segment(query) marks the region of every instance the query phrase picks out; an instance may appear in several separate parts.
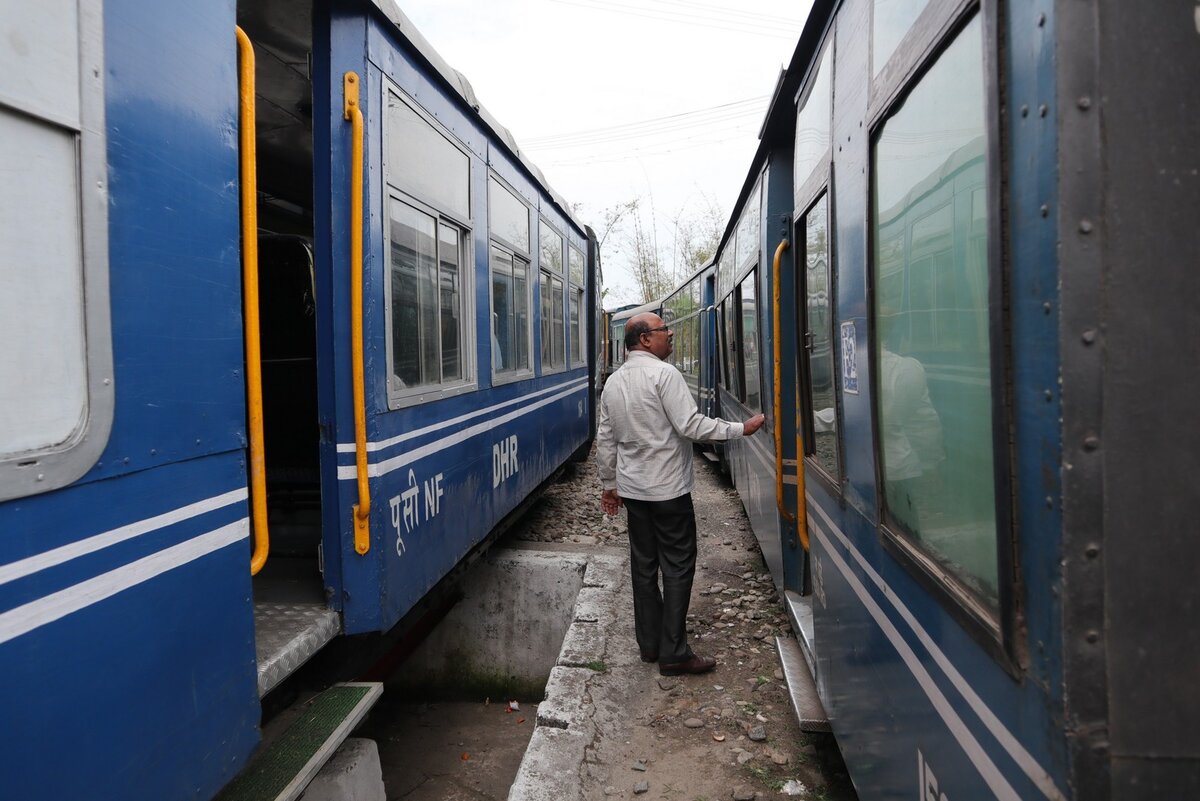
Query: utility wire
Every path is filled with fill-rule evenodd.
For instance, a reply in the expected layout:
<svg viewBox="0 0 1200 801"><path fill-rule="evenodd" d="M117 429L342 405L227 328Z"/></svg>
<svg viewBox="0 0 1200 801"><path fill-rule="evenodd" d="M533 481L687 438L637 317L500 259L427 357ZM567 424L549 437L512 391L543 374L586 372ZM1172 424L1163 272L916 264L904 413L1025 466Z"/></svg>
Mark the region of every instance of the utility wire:
<svg viewBox="0 0 1200 801"><path fill-rule="evenodd" d="M673 22L694 26L754 35L793 40L801 28L797 22L786 29L781 25L770 25L750 23L734 19L704 18L665 9L646 8L626 5L608 0L549 0L555 3L618 13L623 15L655 20Z"/></svg>
<svg viewBox="0 0 1200 801"><path fill-rule="evenodd" d="M566 133L523 139L521 143L525 149L535 150L553 149L667 133L694 127L705 126L730 119L760 114L765 107L766 95L690 111L628 123Z"/></svg>

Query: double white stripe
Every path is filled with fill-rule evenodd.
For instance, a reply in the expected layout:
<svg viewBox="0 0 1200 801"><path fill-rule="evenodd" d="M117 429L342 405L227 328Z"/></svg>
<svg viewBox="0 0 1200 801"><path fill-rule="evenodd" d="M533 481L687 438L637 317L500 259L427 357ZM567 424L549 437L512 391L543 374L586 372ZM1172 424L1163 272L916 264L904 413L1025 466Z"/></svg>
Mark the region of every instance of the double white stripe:
<svg viewBox="0 0 1200 801"><path fill-rule="evenodd" d="M248 518L243 519L173 546L85 581L0 614L0 645L8 641L97 603L162 574L247 538L249 529Z"/></svg>
<svg viewBox="0 0 1200 801"><path fill-rule="evenodd" d="M1051 777L987 706L910 611L809 494L809 505L911 629L966 702L1018 766L1050 801L1066 801ZM818 540L914 676L934 707L997 797L1004 800L1019 798L943 694L911 648L829 540L829 535L811 514L808 519Z"/></svg>
<svg viewBox="0 0 1200 801"><path fill-rule="evenodd" d="M249 496L245 487L176 509L154 517L121 527L66 545L4 565L0 565L0 585L4 584L142 535L244 500Z"/></svg>
<svg viewBox="0 0 1200 801"><path fill-rule="evenodd" d="M574 382L553 395L498 417L492 418L420 447L368 466L368 475L374 479L417 461L429 455L467 440L481 433L487 432L516 418L533 412L586 388L586 383ZM420 430L425 431L434 430L508 406L515 402L511 401ZM356 465L343 465L338 467L338 480L352 480L356 478ZM420 432L411 432L410 436L415 436ZM528 396L518 400L527 400Z"/></svg>

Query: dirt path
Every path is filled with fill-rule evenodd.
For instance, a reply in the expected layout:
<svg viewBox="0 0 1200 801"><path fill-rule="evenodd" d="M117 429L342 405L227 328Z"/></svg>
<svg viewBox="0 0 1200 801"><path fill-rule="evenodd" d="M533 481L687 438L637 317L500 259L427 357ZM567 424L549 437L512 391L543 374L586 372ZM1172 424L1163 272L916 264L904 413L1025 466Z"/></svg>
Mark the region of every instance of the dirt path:
<svg viewBox="0 0 1200 801"><path fill-rule="evenodd" d="M704 676L660 678L654 665L640 665L599 677L596 694L603 694L605 680L624 684L610 688L612 696L625 699L615 728L604 733L589 752L583 778L583 798L632 797L689 801L786 797L846 801L855 797L833 738L801 733L789 703L773 637L790 634L785 613L735 492L714 467L697 457L695 499L700 540L698 565L689 618L689 636L696 652L717 657L718 669ZM551 488L511 535L526 540L627 547L624 518L604 519L599 506L600 486L591 461ZM618 634L615 647L637 654L632 629L625 640Z"/></svg>

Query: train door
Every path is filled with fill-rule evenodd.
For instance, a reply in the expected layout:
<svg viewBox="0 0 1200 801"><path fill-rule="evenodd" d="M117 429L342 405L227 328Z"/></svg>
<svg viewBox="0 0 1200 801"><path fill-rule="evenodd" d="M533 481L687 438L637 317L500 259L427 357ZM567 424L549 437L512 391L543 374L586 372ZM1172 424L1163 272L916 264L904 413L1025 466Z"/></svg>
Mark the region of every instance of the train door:
<svg viewBox="0 0 1200 801"><path fill-rule="evenodd" d="M256 542L253 583L259 693L263 696L340 632L341 626L325 541L330 481L321 451L327 430L329 369L322 330L328 299L314 249L315 232L312 91L308 67L312 45L312 19L308 8L279 0L248 0L238 5L243 92L242 163L251 163L252 174L243 173L243 190L256 189L256 231L243 230L243 250L257 246L257 281L245 283L250 494ZM247 119L246 94L253 94L253 119ZM253 149L246 137L253 123ZM261 422L261 437L256 433L256 416ZM249 206L243 194L243 212Z"/></svg>

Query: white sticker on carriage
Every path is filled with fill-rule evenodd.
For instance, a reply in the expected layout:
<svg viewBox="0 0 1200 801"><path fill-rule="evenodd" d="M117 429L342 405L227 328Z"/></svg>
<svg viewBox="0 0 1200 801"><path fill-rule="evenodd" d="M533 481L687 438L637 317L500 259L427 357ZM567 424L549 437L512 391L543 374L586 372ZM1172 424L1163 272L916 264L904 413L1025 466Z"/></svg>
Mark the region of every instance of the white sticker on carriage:
<svg viewBox="0 0 1200 801"><path fill-rule="evenodd" d="M390 499L391 517L393 526L396 531L396 554L402 556L406 549L401 530L403 524L403 533L410 533L418 527L422 521L427 522L438 515L440 511L440 500L444 494L443 483L443 473L439 472L431 478L418 482L415 472L412 468L408 472L408 488ZM424 495L424 504L421 503L422 490ZM423 507L424 515L420 514Z"/></svg>
<svg viewBox="0 0 1200 801"><path fill-rule="evenodd" d="M856 341L856 326L854 321L846 321L841 324L841 343L842 363L843 391L850 394L859 394L857 364Z"/></svg>

